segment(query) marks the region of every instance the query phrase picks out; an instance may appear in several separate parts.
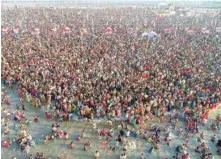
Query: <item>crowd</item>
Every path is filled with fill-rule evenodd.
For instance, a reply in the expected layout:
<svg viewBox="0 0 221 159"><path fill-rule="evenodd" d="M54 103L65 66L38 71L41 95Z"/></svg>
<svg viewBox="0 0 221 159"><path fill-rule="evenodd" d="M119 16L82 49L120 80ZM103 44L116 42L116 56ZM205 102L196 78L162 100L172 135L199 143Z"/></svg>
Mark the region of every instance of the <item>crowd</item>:
<svg viewBox="0 0 221 159"><path fill-rule="evenodd" d="M194 17L181 16L181 11L177 11L177 14L166 17L159 16L159 10L147 8L108 8L104 9L54 8L39 7L35 9L15 7L8 9L2 8L2 27L4 31L2 38L2 66L1 75L4 85L13 89L18 87L19 100L23 110L27 109L24 101L32 103L33 107L38 108L44 107L48 110L45 114L46 118L56 118L60 121L71 120L76 116L80 119L86 118L91 119L105 119L110 122L115 119L125 120L134 125L142 124L156 116L160 122L164 122L166 112L171 112L170 121L175 129L179 117L176 113L181 111L186 123L186 129L190 132L198 132L198 124L205 124L209 114L210 109L216 108L221 101L221 41L216 29L220 24L220 11L208 12ZM153 146L150 152L154 149L158 149L159 137L157 128L153 129L157 133L150 137L143 132L132 131L135 137L142 134L143 138L147 139ZM56 124L52 126L52 133L45 137L45 144L56 137L68 139L68 133L62 130L58 132ZM211 127L214 131L221 130L221 118L219 115ZM209 158L209 154L203 141L200 147L195 148L197 152L203 149L203 159ZM30 141L21 137L19 143L22 149L27 149ZM140 37L145 31L153 31L157 33L157 37ZM25 118L25 114L17 111L13 120L18 121ZM118 138L120 143L123 135L130 136L131 131L125 129ZM169 145L171 140L168 129L164 141ZM10 99L5 95L3 99L6 104L10 104ZM91 145L87 142L84 146L85 152ZM211 32L203 33L201 28L206 28ZM121 153L121 159L126 158L126 153ZM41 122L37 115L33 121ZM123 151L127 150L127 143L123 146ZM94 158L99 158L99 152L97 151ZM3 131L8 134L7 125ZM188 153L184 153L184 158L188 158ZM188 28L194 31L190 33L186 29ZM188 145L184 145L179 149L184 149ZM73 148L73 142L68 147ZM171 32L164 31L170 28ZM179 130L180 135L184 130ZM53 110L53 114L49 113Z"/></svg>
<svg viewBox="0 0 221 159"><path fill-rule="evenodd" d="M127 9L101 10L89 10L83 11L76 9L51 9L41 8L34 10L27 8L15 8L3 13L2 24L12 23L19 26L19 33L13 33L18 36L2 35L2 76L5 84L11 86L15 83L19 85L18 91L21 101L25 99L33 103L34 107L40 107L45 106L49 109L54 108L58 116L62 113L67 118L73 114L89 118L98 117L119 118L123 117L131 121L138 115L142 117L142 121L154 115L162 118L167 110L185 108L199 115L203 115L212 105L220 102L220 40L212 26L208 25L208 15L190 18L180 18L176 16L169 18L172 22L168 25L168 18L159 18L153 10L145 9L135 9L131 12L126 13ZM150 28L162 35L159 39L151 40L138 38L141 33ZM31 35L27 30L37 26L41 32L37 35ZM183 33L184 27L189 27L198 32L192 35ZM211 34L204 34L199 31L203 26L211 29ZM128 27L133 28L138 37L128 35L127 31ZM170 28L175 30L176 34L163 33L164 28ZM114 32L106 35L104 30L110 24ZM47 32L55 25L60 27L52 35ZM64 27L63 20L66 26L70 27L70 32L61 33ZM212 18L219 21L220 13ZM21 17L26 13L25 18Z"/></svg>

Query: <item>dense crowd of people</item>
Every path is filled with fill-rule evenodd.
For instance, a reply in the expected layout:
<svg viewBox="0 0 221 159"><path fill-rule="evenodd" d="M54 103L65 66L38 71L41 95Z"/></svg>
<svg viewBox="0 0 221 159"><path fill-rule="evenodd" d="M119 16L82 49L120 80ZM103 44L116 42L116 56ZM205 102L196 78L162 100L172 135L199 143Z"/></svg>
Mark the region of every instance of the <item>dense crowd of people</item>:
<svg viewBox="0 0 221 159"><path fill-rule="evenodd" d="M162 10L147 8L112 8L98 9L90 8L86 9L72 8L49 8L39 7L35 9L17 7L9 9L2 8L2 64L1 76L5 87L14 88L18 86L18 93L22 109L26 111L25 101L31 103L35 108L44 107L48 110L45 114L46 118L56 118L60 121L71 120L76 116L80 119L86 118L91 119L107 119L110 124L114 119L125 120L134 125L141 124L155 117L159 118L159 122L163 122L166 114L171 111L170 122L175 129L181 111L186 123L186 131L195 133L199 132L197 124L206 123L210 110L217 108L221 100L221 40L217 29L220 25L221 15L219 11L209 11L196 16L186 16L182 11L176 10L176 14L162 17L160 13ZM154 128L156 134L149 136L143 132L124 130L118 139L120 143L123 136L140 135L154 145L150 152L154 149L158 149L159 138L158 129ZM45 144L56 137L68 139L68 133L62 130L57 132L57 125L53 125L51 134L45 136ZM200 146L196 148L196 152L202 148L203 152L202 159L209 158L210 154L207 150L207 147L203 141ZM18 141L22 149L29 149L28 144L31 140L20 136ZM221 117L217 115L217 119L211 127L214 131L221 130ZM18 121L25 118L25 114L17 110L13 120ZM156 31L156 36L142 36L144 32ZM121 157L126 159L127 144L125 143ZM170 140L169 129L165 137L165 141L169 146ZM6 92L3 99L6 104L11 104ZM85 151L91 146L89 140L84 146ZM40 122L39 116L35 116L34 122ZM188 153L184 153L183 159L188 159ZM187 145L183 145L178 148L184 150ZM95 158L99 158L98 150L95 154ZM68 147L74 148L73 141ZM4 129L7 134L7 124ZM210 32L201 32L206 29ZM184 130L179 130L180 135ZM49 113L53 110L53 114Z"/></svg>
<svg viewBox="0 0 221 159"><path fill-rule="evenodd" d="M6 26L12 23L19 28L19 33L13 33L17 36L2 35L2 75L5 84L12 85L18 83L18 92L21 97L33 102L34 107L47 106L48 109L53 107L59 116L62 111L65 116L74 113L82 117L102 117L107 116L111 119L115 117L133 119L137 114L147 119L152 115L164 116L166 110L185 108L189 108L199 115L204 114L212 105L220 102L220 56L220 39L212 26L208 25L208 21L219 21L220 14L210 16L206 14L200 17L184 18L176 16L168 18L161 18L151 9L133 9L133 12L127 12L127 9L99 9L95 10L63 9L51 9L41 8L34 10L27 8L16 8L3 12L2 24ZM139 39L140 34L148 29L152 29L162 36L156 39ZM36 35L32 35L28 30L35 27L39 28L40 32ZM190 35L184 33L184 28L192 28L196 33ZM210 34L204 34L199 31L204 27L211 29ZM105 35L105 30L108 26L112 27L113 33ZM131 27L137 36L132 36L126 31ZM163 33L166 28L172 29L176 33ZM50 30L53 26L58 26L57 30L49 35ZM70 32L63 32L66 25L70 28Z"/></svg>

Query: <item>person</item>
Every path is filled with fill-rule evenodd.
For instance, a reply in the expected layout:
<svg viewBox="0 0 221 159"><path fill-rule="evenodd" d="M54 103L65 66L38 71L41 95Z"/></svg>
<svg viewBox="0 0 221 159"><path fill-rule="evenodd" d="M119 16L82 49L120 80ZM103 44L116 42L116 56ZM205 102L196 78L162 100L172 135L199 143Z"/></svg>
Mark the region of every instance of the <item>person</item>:
<svg viewBox="0 0 221 159"><path fill-rule="evenodd" d="M39 123L40 121L40 117L38 115L34 117L34 122Z"/></svg>
<svg viewBox="0 0 221 159"><path fill-rule="evenodd" d="M128 145L124 144L122 149L123 151L127 151L127 146Z"/></svg>
<svg viewBox="0 0 221 159"><path fill-rule="evenodd" d="M25 119L25 125L29 125L30 123L30 122L26 117Z"/></svg>
<svg viewBox="0 0 221 159"><path fill-rule="evenodd" d="M25 111L27 110L25 105L26 104L22 103L22 110Z"/></svg>
<svg viewBox="0 0 221 159"><path fill-rule="evenodd" d="M190 159L189 153L187 153L183 155L182 158L183 159Z"/></svg>
<svg viewBox="0 0 221 159"><path fill-rule="evenodd" d="M67 132L65 130L64 133L64 137L67 141L69 138L69 136Z"/></svg>
<svg viewBox="0 0 221 159"><path fill-rule="evenodd" d="M220 156L221 154L221 147L218 147L217 150L217 152Z"/></svg>
<svg viewBox="0 0 221 159"><path fill-rule="evenodd" d="M81 137L84 138L86 137L85 129L84 131L83 129Z"/></svg>
<svg viewBox="0 0 221 159"><path fill-rule="evenodd" d="M124 153L121 153L120 158L121 159L126 159L127 157L128 156Z"/></svg>
<svg viewBox="0 0 221 159"><path fill-rule="evenodd" d="M2 141L2 147L8 147L9 145L10 144L6 141Z"/></svg>
<svg viewBox="0 0 221 159"><path fill-rule="evenodd" d="M77 141L81 141L81 137L79 135L76 139Z"/></svg>
<svg viewBox="0 0 221 159"><path fill-rule="evenodd" d="M144 156L144 154L142 153L139 159L146 159Z"/></svg>
<svg viewBox="0 0 221 159"><path fill-rule="evenodd" d="M95 159L99 159L100 158L100 154L99 151L96 151L94 157Z"/></svg>
<svg viewBox="0 0 221 159"><path fill-rule="evenodd" d="M93 121L93 131L95 131L97 127L95 126L97 126L95 121L94 123Z"/></svg>
<svg viewBox="0 0 221 159"><path fill-rule="evenodd" d="M198 145L195 150L195 152L200 153L200 149Z"/></svg>
<svg viewBox="0 0 221 159"><path fill-rule="evenodd" d="M148 10L151 14L143 14L147 9L135 8L130 16L123 16L131 9L126 8L122 10L116 9L98 10L89 12L83 30L81 21L85 14L80 13L72 18L68 18L71 14L69 9L65 9L65 26L59 26L59 31L52 35L47 34L52 23L46 23L52 14L56 19L52 18L53 24L60 24L59 20L61 16L59 9L51 10L46 8L37 10L39 13L34 18L38 19L40 15L42 24L38 23L41 30L39 35L31 35L21 31L18 39L11 37L11 34L3 34L2 39L2 79L6 86L18 85L20 102L25 103L24 95L29 93L31 104L38 110L42 104L49 108L55 103L55 117L59 117L61 121L65 120L69 111L69 105L73 106L74 113L82 118L89 117L85 112L84 106L91 108L91 116L105 118L111 114L112 118L125 118L136 127L138 114L152 120L155 115L163 121L165 108L172 112L171 121L175 129L177 118L173 109L185 109L184 116L190 132L198 129L192 120L192 116L197 116L200 121L207 121L211 107L215 110L214 103L220 103L220 76L219 35L216 35L216 27L214 23L219 22L219 15L208 18L207 14L203 14L199 20L198 16L178 18L179 14L162 20L155 9ZM24 9L3 7L2 23L11 28L17 19L25 14L24 21L32 22L34 9ZM156 30L158 37L145 39L142 35L145 25L154 19L150 26ZM211 20L210 33L206 34L200 33L203 26L208 26L208 20ZM21 21L20 27L29 29L35 25ZM130 29L126 28L131 23L130 18L136 19L136 26ZM106 20L108 24L111 16L112 25L105 31L106 26L101 22ZM21 121L21 113L17 113L14 120ZM61 30L67 26L71 27L68 33ZM153 142L159 139L157 130ZM136 137L140 134L134 130L132 134ZM91 19L96 26L91 27L90 23ZM102 16L89 17L95 13ZM124 17L119 22L117 17ZM186 25L193 30L185 29ZM145 112L142 107L148 107ZM164 28L171 27L169 31ZM192 31L196 30L197 34Z"/></svg>
<svg viewBox="0 0 221 159"><path fill-rule="evenodd" d="M29 159L34 159L33 154L30 154L29 157Z"/></svg>
<svg viewBox="0 0 221 159"><path fill-rule="evenodd" d="M50 119L51 118L51 114L49 112L45 112L45 115L46 119Z"/></svg>
<svg viewBox="0 0 221 159"><path fill-rule="evenodd" d="M84 151L85 151L89 150L87 149L90 148L92 145L90 141L86 141L88 142L84 144Z"/></svg>
<svg viewBox="0 0 221 159"><path fill-rule="evenodd" d="M8 127L6 123L4 126L4 134L9 134L9 132L10 132Z"/></svg>
<svg viewBox="0 0 221 159"><path fill-rule="evenodd" d="M69 144L69 148L71 149L75 148L74 147L73 141Z"/></svg>
<svg viewBox="0 0 221 159"><path fill-rule="evenodd" d="M211 141L214 142L217 140L217 136L214 134L215 135L211 137Z"/></svg>

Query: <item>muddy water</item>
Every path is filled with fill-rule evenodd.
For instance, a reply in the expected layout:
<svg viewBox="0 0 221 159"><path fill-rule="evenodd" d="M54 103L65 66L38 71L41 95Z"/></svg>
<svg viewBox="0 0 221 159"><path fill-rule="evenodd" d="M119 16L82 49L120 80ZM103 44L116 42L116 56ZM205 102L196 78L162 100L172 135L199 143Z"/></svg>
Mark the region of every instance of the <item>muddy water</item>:
<svg viewBox="0 0 221 159"><path fill-rule="evenodd" d="M69 159L88 159L93 158L95 151L99 151L101 155L101 159L118 159L122 151L122 147L117 147L114 139L112 139L108 146L116 147L116 149L110 156L107 156L107 149L98 148L102 140L98 140L96 133L92 131L92 122L84 121L63 122L59 130L63 129L68 132L70 137L68 140L58 139L47 144L42 143L46 134L50 133L51 129L52 119L48 120L44 117L45 110L44 108L38 109L33 108L32 104L26 103L27 107L27 111L25 113L29 120L33 120L33 116L37 114L40 115L40 123L32 123L27 127L26 131L31 134L37 146L30 148L30 154L34 154L37 152L44 152L46 158L56 159L57 156L63 154ZM171 145L167 146L164 142L160 144L160 150L154 150L150 155L148 151L152 146L145 140L140 138L135 138L131 137L127 139L131 142L134 142L136 146L128 148L127 155L129 159L138 159L142 152L147 158L152 159L156 159L171 158L175 153L174 151L175 147L185 142L185 137L178 137L176 131L172 130L171 136L172 138ZM13 142L10 148L2 148L1 159L7 159L15 156L19 159L24 159L28 158L26 153L19 151L17 143ZM12 103L8 106L4 104L1 105L9 111L14 111L18 102L18 98L16 90L7 90ZM210 142L210 137L215 133L201 128L205 135L206 142L214 155L214 158L217 159L221 156L216 155L216 149L215 144ZM196 137L192 137L190 140L190 145L187 151L190 155L192 159L196 159L201 158L193 151L197 145ZM7 137L13 138L20 133L21 130L15 131L13 129L13 124L11 121L9 124L10 131L10 135L2 135L2 140L9 138ZM92 148L85 152L83 149L83 144L87 142L89 139L92 143ZM86 131L86 138L82 139L80 142L76 141L76 137L81 134L81 133L84 128ZM105 128L109 128L106 122L98 122L97 125L100 129ZM114 126L116 137L118 133L117 125L119 125L119 122L114 122L113 127ZM68 144L72 141L74 141L75 147L74 149L68 149ZM217 113L221 113L220 107L217 111L213 111L212 116L213 118ZM156 119L151 123L155 124L159 124ZM217 133L219 139L221 139L221 132ZM166 123L159 125L164 128L167 123ZM180 123L177 129L183 125ZM141 126L145 128L145 125ZM1 130L3 131L3 127Z"/></svg>

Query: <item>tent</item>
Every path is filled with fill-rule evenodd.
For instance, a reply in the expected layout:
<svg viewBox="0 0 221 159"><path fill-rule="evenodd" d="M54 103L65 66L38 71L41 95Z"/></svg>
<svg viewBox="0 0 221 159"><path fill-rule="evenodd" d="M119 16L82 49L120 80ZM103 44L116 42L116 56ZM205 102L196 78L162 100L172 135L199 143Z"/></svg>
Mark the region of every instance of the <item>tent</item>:
<svg viewBox="0 0 221 159"><path fill-rule="evenodd" d="M216 33L217 33L221 34L221 27L217 27L216 29Z"/></svg>
<svg viewBox="0 0 221 159"><path fill-rule="evenodd" d="M20 29L17 28L13 29L13 32L16 34L20 33L19 32L19 30Z"/></svg>
<svg viewBox="0 0 221 159"><path fill-rule="evenodd" d="M187 28L185 28L186 32L189 34L194 34L196 32L194 30Z"/></svg>
<svg viewBox="0 0 221 159"><path fill-rule="evenodd" d="M63 33L70 33L71 32L69 27L65 27L63 31Z"/></svg>
<svg viewBox="0 0 221 159"><path fill-rule="evenodd" d="M50 29L48 33L50 35L51 35L55 34L57 30L55 29L57 28L52 28L54 29Z"/></svg>
<svg viewBox="0 0 221 159"><path fill-rule="evenodd" d="M56 29L54 28L49 31L53 32L56 32Z"/></svg>
<svg viewBox="0 0 221 159"><path fill-rule="evenodd" d="M190 34L194 34L196 32L193 30L188 30L187 32Z"/></svg>
<svg viewBox="0 0 221 159"><path fill-rule="evenodd" d="M40 29L36 28L32 30L31 33L33 35L39 35L40 33Z"/></svg>
<svg viewBox="0 0 221 159"><path fill-rule="evenodd" d="M143 38L148 38L152 39L153 38L157 38L159 36L154 32L152 31L148 33L146 32L145 32L140 36Z"/></svg>
<svg viewBox="0 0 221 159"><path fill-rule="evenodd" d="M211 31L206 28L202 28L201 32L202 30L202 33L207 34L211 33L209 32Z"/></svg>
<svg viewBox="0 0 221 159"><path fill-rule="evenodd" d="M164 33L172 33L174 31L171 29L164 29Z"/></svg>
<svg viewBox="0 0 221 159"><path fill-rule="evenodd" d="M158 6L158 8L167 8L169 5L166 3L159 3Z"/></svg>
<svg viewBox="0 0 221 159"><path fill-rule="evenodd" d="M110 27L109 27L105 30L105 34L112 34L113 33L113 29Z"/></svg>

